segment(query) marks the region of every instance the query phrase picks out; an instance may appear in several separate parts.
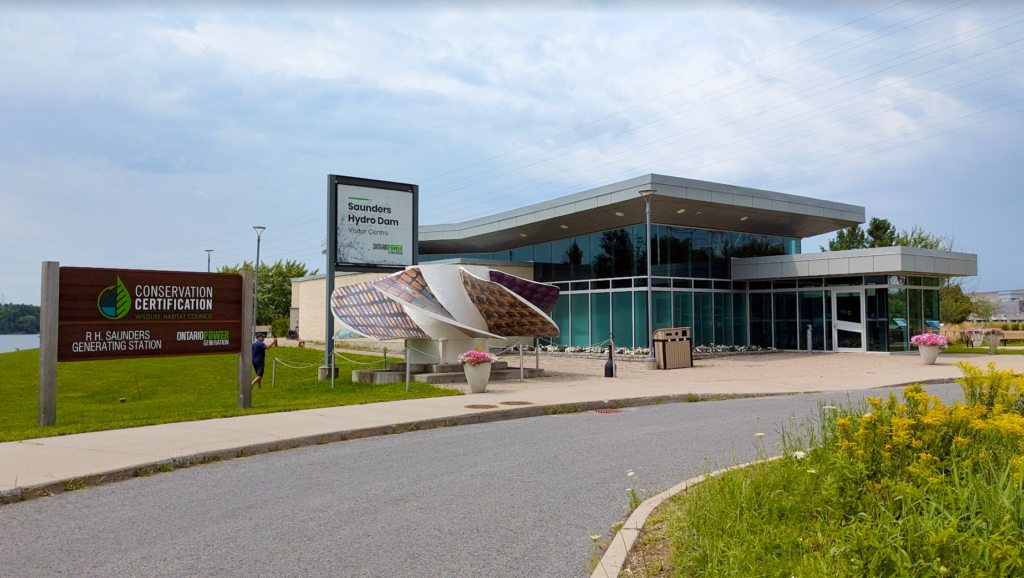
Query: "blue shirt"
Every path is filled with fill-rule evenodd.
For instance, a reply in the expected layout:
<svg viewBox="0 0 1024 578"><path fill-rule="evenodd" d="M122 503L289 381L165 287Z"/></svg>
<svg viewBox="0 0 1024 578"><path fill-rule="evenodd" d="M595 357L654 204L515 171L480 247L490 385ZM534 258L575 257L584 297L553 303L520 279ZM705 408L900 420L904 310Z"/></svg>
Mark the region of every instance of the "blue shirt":
<svg viewBox="0 0 1024 578"><path fill-rule="evenodd" d="M265 342L255 341L252 345L252 363L255 365L261 365L265 363L265 357L267 346Z"/></svg>

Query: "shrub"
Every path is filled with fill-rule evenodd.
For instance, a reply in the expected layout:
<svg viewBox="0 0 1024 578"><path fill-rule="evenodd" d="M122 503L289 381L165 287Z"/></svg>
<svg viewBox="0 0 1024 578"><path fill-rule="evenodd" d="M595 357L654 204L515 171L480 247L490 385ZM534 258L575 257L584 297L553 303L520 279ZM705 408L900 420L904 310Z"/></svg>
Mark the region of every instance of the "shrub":
<svg viewBox="0 0 1024 578"><path fill-rule="evenodd" d="M285 317L278 317L271 322L271 330L274 337L283 337L287 336L290 325L290 320Z"/></svg>
<svg viewBox="0 0 1024 578"><path fill-rule="evenodd" d="M906 387L902 401L894 394L847 408L821 406L819 418L799 432L783 432L785 458L732 472L693 488L666 516L665 531L672 546L674 575L744 575L754 568L777 569L764 574L783 576L1024 576L1024 413L1024 378L990 365L986 371L961 363L965 402L947 406L917 385Z"/></svg>

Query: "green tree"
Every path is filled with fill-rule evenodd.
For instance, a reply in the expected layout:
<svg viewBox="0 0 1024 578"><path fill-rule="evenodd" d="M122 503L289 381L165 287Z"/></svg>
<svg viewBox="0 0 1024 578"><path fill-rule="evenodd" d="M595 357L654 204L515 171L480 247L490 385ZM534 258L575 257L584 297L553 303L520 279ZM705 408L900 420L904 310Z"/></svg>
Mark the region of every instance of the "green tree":
<svg viewBox="0 0 1024 578"><path fill-rule="evenodd" d="M876 217L872 217L868 225L867 232L868 240L868 248L889 247L896 245L897 239L897 232L895 228L889 220Z"/></svg>
<svg viewBox="0 0 1024 578"><path fill-rule="evenodd" d="M256 325L270 325L274 320L289 317L291 303L291 279L311 275L317 275L318 269L309 271L303 263L290 260L285 261L280 260L270 265L261 261L259 272L256 313ZM233 266L222 266L217 272L224 273L237 273L243 270L254 270L253 262L246 261L241 264Z"/></svg>
<svg viewBox="0 0 1024 578"><path fill-rule="evenodd" d="M859 249L866 248L868 242L866 234L860 225L855 225L838 231L835 239L828 240L828 248L821 246L821 251L837 251Z"/></svg>
<svg viewBox="0 0 1024 578"><path fill-rule="evenodd" d="M999 312L999 307L994 301L984 296L976 294L972 294L970 298L972 305L971 313L977 318L987 324L991 319L995 315Z"/></svg>
<svg viewBox="0 0 1024 578"><path fill-rule="evenodd" d="M973 305L970 297L964 294L960 284L946 283L941 288L939 293L940 297L940 319L943 323L954 324L962 323L967 320L971 313Z"/></svg>
<svg viewBox="0 0 1024 578"><path fill-rule="evenodd" d="M905 229L898 233L895 227L889 220L876 217L872 217L866 228L857 225L838 231L835 239L828 240L828 248L821 247L821 251L835 251L896 246L916 247L930 249L946 248L950 243L946 237L935 235L916 225L912 227L909 231Z"/></svg>
<svg viewBox="0 0 1024 578"><path fill-rule="evenodd" d="M39 306L24 304L0 304L0 334L35 334L39 333L39 322L40 310Z"/></svg>
<svg viewBox="0 0 1024 578"><path fill-rule="evenodd" d="M902 230L896 237L895 246L916 247L936 250L944 248L947 239L941 236L935 235L926 231L915 224L910 231Z"/></svg>

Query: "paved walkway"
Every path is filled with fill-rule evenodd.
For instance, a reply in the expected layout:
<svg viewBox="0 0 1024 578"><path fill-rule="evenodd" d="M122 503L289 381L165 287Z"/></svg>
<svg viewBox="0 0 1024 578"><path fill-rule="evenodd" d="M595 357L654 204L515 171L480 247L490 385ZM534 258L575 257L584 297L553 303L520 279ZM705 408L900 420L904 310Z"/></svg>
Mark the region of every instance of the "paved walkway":
<svg viewBox="0 0 1024 578"><path fill-rule="evenodd" d="M10 496L21 488L40 488L79 478L128 477L133 469L151 467L162 462L193 459L207 454L231 457L241 451L256 452L312 443L390 433L398 423L410 427L427 427L506 418L517 415L539 415L551 406L580 404L589 409L643 398L681 396L688 394L772 394L793 392L853 390L922 381L950 380L960 375L955 363L962 359L981 365L994 360L999 367L1024 372L1024 356L942 356L936 366L923 366L917 356L833 354L777 354L735 357L701 361L693 370L647 371L638 363L619 364L620 377L613 379L601 378L604 361L541 357L541 366L552 372L552 377L518 382L494 382L489 393L337 407L177 423L0 443L0 492ZM501 406L501 402L529 402L529 406ZM492 409L469 408L477 404L498 406Z"/></svg>

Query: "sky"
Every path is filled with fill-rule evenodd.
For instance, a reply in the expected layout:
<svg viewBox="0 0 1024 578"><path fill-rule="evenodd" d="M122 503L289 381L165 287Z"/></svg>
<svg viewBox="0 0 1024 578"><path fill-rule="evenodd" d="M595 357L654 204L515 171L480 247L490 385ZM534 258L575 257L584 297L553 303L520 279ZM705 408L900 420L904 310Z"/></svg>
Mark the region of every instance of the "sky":
<svg viewBox="0 0 1024 578"><path fill-rule="evenodd" d="M323 270L326 174L339 174L419 184L422 225L461 221L652 173L727 183L860 205L904 230L916 226L954 238L956 249L979 254L978 291L1024 287L1024 266L1018 236L1023 209L1024 3L962 0L827 3L738 1L734 3L604 2L516 3L302 3L250 5L205 3L79 4L48 2L0 4L0 237L0 294L4 302L39 303L41 261L60 261L61 265L203 271L211 248L213 268L256 258L255 224L268 227L261 240L261 260L294 259ZM804 252L816 251L829 236L804 240Z"/></svg>

